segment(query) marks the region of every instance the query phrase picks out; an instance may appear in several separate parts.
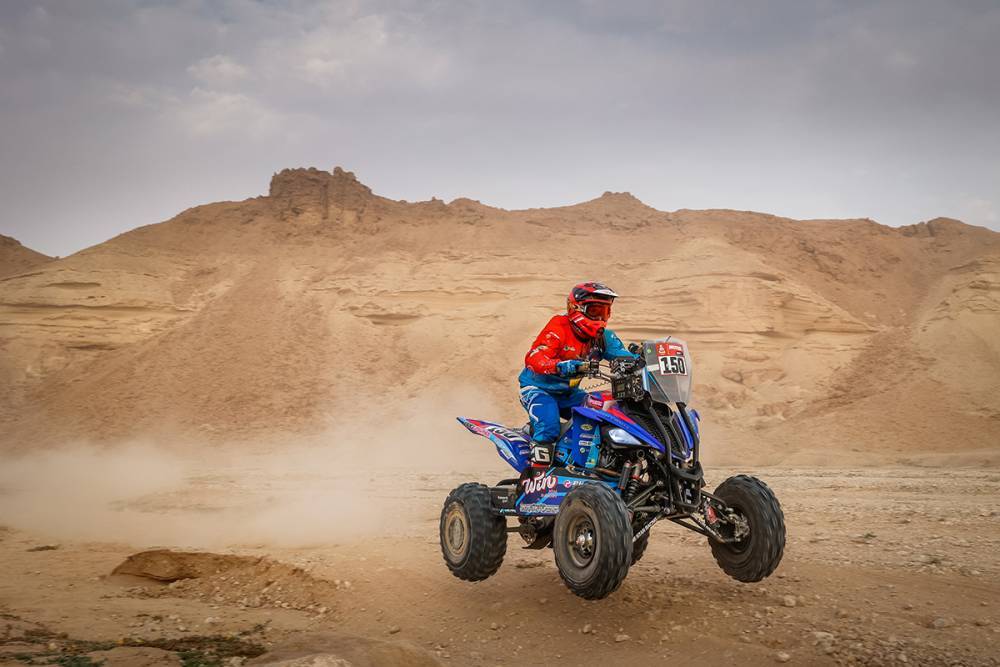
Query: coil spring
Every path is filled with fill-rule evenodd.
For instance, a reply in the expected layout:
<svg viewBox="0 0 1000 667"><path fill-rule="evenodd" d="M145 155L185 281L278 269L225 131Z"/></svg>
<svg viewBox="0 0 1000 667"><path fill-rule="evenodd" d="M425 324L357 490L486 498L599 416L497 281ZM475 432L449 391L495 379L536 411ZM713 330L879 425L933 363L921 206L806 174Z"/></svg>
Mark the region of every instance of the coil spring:
<svg viewBox="0 0 1000 667"><path fill-rule="evenodd" d="M638 490L639 484L637 477L633 475L630 479L626 487L625 491L623 495L625 502L632 498L636 491Z"/></svg>

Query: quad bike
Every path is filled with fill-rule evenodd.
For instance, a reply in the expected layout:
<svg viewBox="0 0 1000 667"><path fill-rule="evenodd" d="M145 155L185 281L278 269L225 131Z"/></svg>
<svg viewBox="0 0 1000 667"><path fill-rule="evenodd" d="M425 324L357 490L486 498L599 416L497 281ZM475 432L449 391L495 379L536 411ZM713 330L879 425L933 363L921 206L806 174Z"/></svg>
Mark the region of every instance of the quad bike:
<svg viewBox="0 0 1000 667"><path fill-rule="evenodd" d="M492 441L501 457L522 475L491 486L471 482L458 486L446 498L440 520L440 541L445 563L455 576L468 581L481 581L496 573L504 559L508 532L518 532L528 549L552 548L558 570L568 589L585 599L602 599L616 590L645 552L653 525L664 518L707 537L715 560L726 574L742 582L757 582L772 574L781 560L785 542L784 516L775 495L763 481L743 474L728 478L711 493L707 492L699 459L699 414L687 406L691 391L691 360L686 342L670 337L629 346L636 359L612 359L607 372L596 357L584 365L582 375L611 383L611 390L589 392L585 405L573 408L563 424L551 469L529 476L529 432L485 421L463 418L457 419L470 431ZM517 519L517 526L508 526L508 516Z"/></svg>

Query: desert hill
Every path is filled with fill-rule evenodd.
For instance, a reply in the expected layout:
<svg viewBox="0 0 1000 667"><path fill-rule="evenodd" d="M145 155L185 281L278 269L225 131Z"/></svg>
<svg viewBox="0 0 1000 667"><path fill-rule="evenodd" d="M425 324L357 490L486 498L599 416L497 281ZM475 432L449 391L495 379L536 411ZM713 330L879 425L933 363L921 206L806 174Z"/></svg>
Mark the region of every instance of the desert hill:
<svg viewBox="0 0 1000 667"><path fill-rule="evenodd" d="M52 258L24 246L17 240L0 234L0 277L29 270L33 267L52 260Z"/></svg>
<svg viewBox="0 0 1000 667"><path fill-rule="evenodd" d="M736 210L658 212L626 193L610 193L575 206L508 211L467 199L407 203L380 197L345 170L327 171L296 169L276 173L267 196L195 207L164 223L142 227L66 258L7 272L0 285L0 378L8 389L0 400L1 446L21 448L82 439L104 441L148 437L203 442L247 441L276 436L321 437L350 415L372 426L422 410L442 415L427 428L453 429L446 415L467 413L521 424L515 378L531 340L548 316L562 309L568 286L584 278L602 278L622 294L611 325L627 340L673 333L690 341L695 358L696 396L713 443L711 456L767 462L829 461L861 450L881 460L992 460L1000 447L1000 234L944 218L896 229L867 220L795 220Z"/></svg>

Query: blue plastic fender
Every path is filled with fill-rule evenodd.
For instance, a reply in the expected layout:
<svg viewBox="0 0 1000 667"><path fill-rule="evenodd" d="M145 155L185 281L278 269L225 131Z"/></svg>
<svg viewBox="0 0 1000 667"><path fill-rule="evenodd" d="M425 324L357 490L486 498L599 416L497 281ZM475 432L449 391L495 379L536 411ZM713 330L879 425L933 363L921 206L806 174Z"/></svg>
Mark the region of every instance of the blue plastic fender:
<svg viewBox="0 0 1000 667"><path fill-rule="evenodd" d="M519 473L530 464L530 444L522 433L496 423L480 420L458 417L457 420L471 432L489 439L495 445L499 455Z"/></svg>
<svg viewBox="0 0 1000 667"><path fill-rule="evenodd" d="M658 440L637 424L632 422L628 422L610 413L585 407L577 407L572 410L590 419L606 422L622 429L644 442L649 446L659 451L664 452L665 448Z"/></svg>

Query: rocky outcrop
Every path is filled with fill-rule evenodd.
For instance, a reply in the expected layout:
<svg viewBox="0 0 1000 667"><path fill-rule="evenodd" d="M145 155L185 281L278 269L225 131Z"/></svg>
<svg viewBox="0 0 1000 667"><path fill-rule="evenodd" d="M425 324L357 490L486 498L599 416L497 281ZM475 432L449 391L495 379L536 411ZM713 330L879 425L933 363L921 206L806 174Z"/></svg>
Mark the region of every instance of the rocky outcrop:
<svg viewBox="0 0 1000 667"><path fill-rule="evenodd" d="M286 169L274 175L271 181L269 195L274 213L279 219L304 224L317 224L329 222L349 222L357 220L360 215L375 199L370 188L358 181L354 174L336 166L332 173L313 168L305 169Z"/></svg>
<svg viewBox="0 0 1000 667"><path fill-rule="evenodd" d="M938 217L928 221L900 227L899 230L905 236L928 237L937 237L951 235L960 235L977 229L958 220L945 217Z"/></svg>
<svg viewBox="0 0 1000 667"><path fill-rule="evenodd" d="M24 246L17 240L8 236L0 235L0 278L29 270L39 265L52 261L52 258Z"/></svg>

